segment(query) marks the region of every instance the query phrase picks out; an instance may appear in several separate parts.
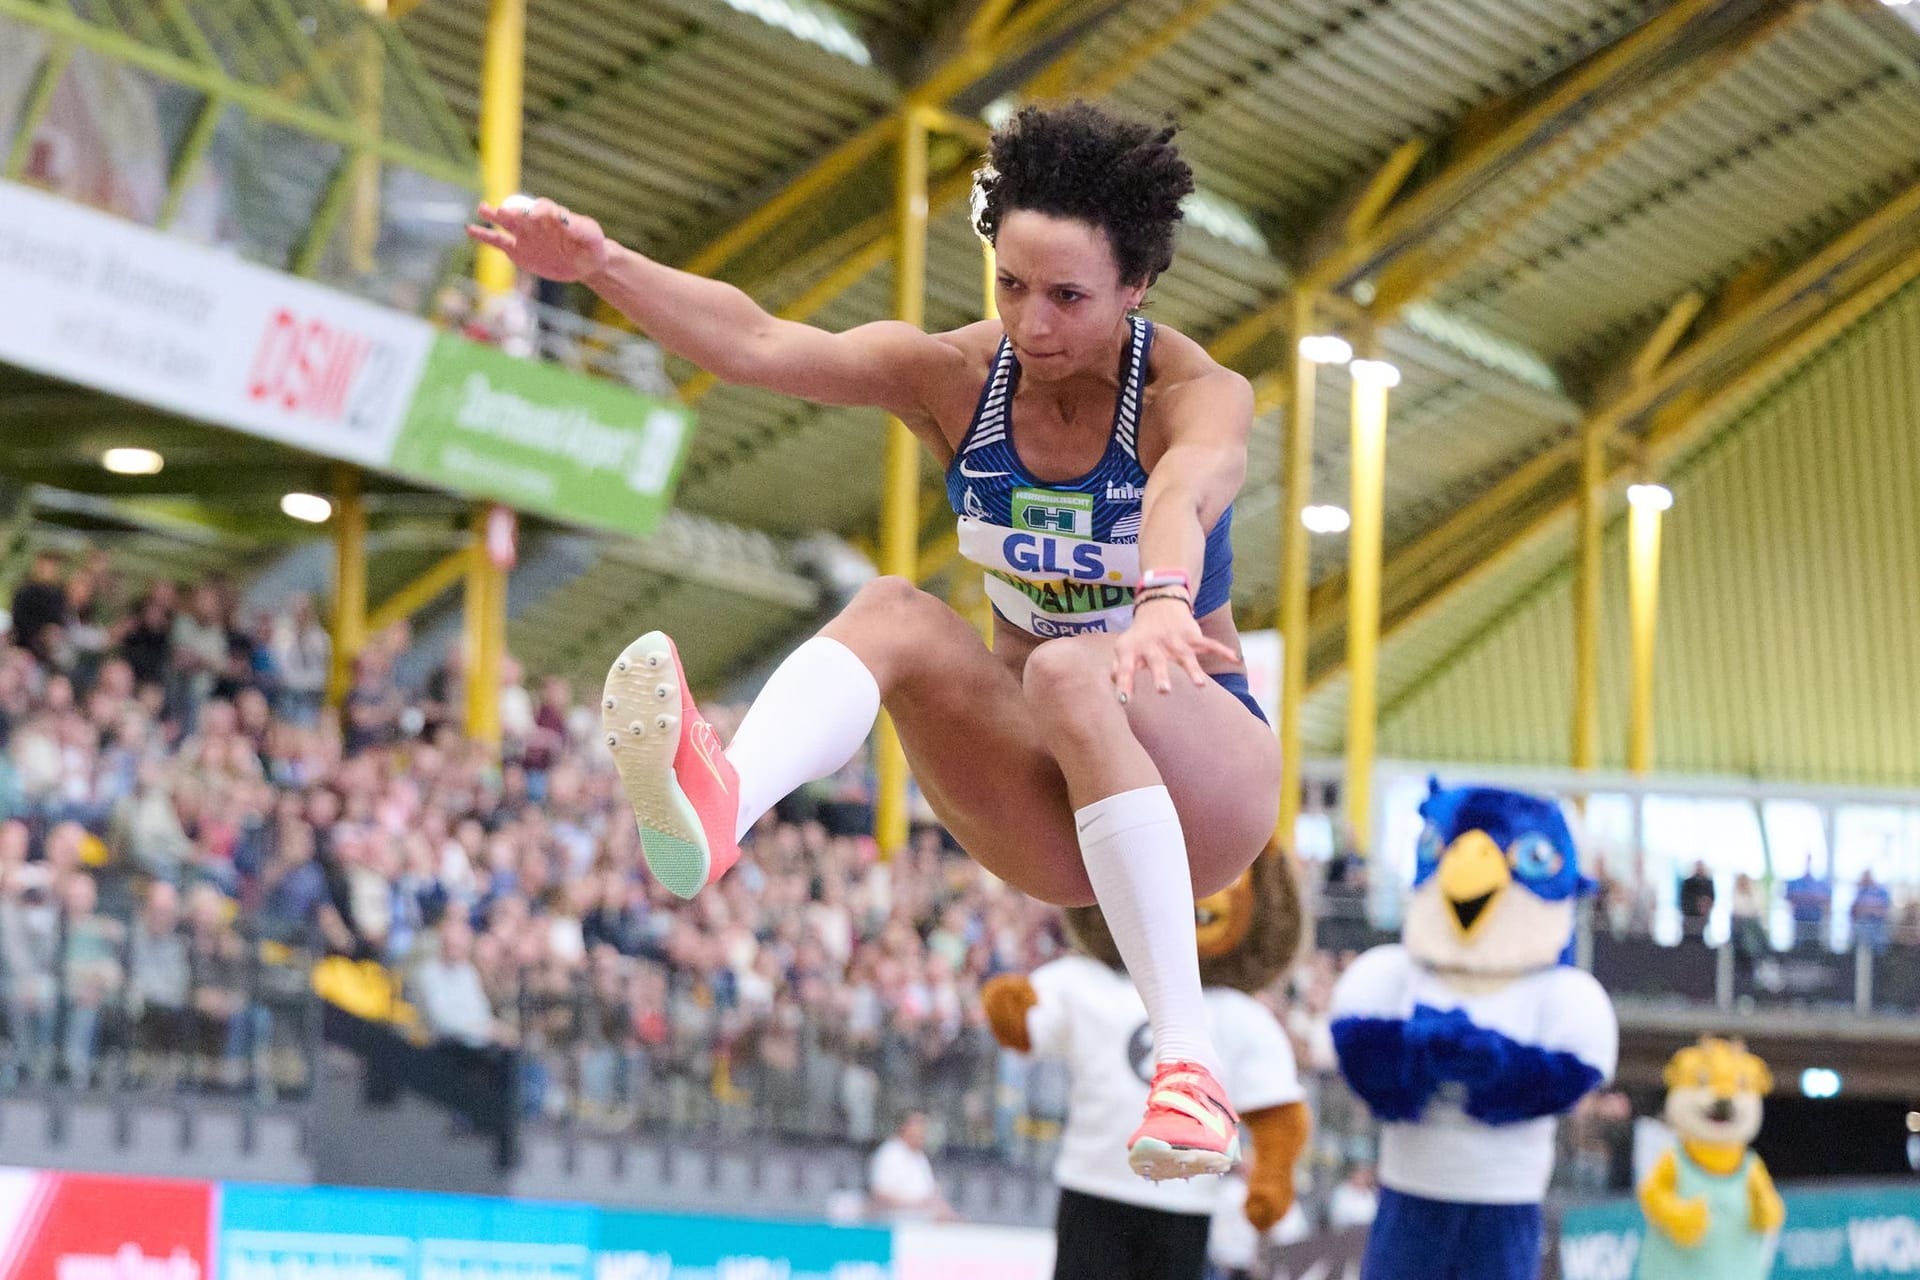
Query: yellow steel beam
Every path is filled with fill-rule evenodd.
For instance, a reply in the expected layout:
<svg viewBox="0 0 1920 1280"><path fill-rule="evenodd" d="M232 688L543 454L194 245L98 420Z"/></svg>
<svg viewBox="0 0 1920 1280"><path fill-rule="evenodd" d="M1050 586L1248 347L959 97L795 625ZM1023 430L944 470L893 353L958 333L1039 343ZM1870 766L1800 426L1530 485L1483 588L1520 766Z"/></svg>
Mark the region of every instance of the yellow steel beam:
<svg viewBox="0 0 1920 1280"><path fill-rule="evenodd" d="M484 38L479 137L484 200L495 205L519 190L521 179L521 152L524 106L526 0L490 0ZM513 289L516 275L512 262L500 251L484 245L477 250L476 280L487 293L501 293Z"/></svg>
<svg viewBox="0 0 1920 1280"><path fill-rule="evenodd" d="M339 465L335 470L333 523L334 527L334 595L331 632L331 659L327 694L330 705L340 705L352 684L353 664L365 645L367 635L366 584L366 519L360 472L351 466Z"/></svg>
<svg viewBox="0 0 1920 1280"><path fill-rule="evenodd" d="M1677 299L1631 360L1627 372L1629 383L1638 384L1649 382L1673 352L1706 303L1706 296L1697 290L1690 290Z"/></svg>
<svg viewBox="0 0 1920 1280"><path fill-rule="evenodd" d="M1429 144L1423 139L1415 138L1402 143L1367 183L1343 221L1343 238L1349 242L1362 240L1370 234L1390 204L1399 194L1418 163L1427 153Z"/></svg>
<svg viewBox="0 0 1920 1280"><path fill-rule="evenodd" d="M1679 0L1673 6L1627 36L1562 75L1547 92L1515 112L1507 122L1469 144L1463 139L1453 160L1397 203L1360 222L1362 233L1353 236L1343 224L1338 234L1310 236L1308 256L1297 282L1318 293L1338 289L1363 270L1381 268L1422 241L1434 223L1452 211L1469 194L1533 148L1551 144L1564 133L1568 119L1593 111L1604 97L1672 48L1696 21L1725 0ZM1260 340L1285 319L1289 303L1283 296L1250 314L1221 334L1209 348L1217 360L1230 361ZM1391 155L1365 189L1397 191L1418 156L1409 157L1405 146ZM1366 197L1352 211L1362 212Z"/></svg>
<svg viewBox="0 0 1920 1280"><path fill-rule="evenodd" d="M1628 767L1633 774L1644 775L1652 769L1654 728L1654 674L1656 650L1657 614L1663 512L1649 503L1630 504L1628 527L1629 608L1631 648L1629 707Z"/></svg>
<svg viewBox="0 0 1920 1280"><path fill-rule="evenodd" d="M1499 245L1569 192L1577 189L1640 142L1678 110L1717 83L1720 77L1763 45L1778 37L1818 6L1805 0L1790 0L1734 43L1718 48L1682 73L1667 77L1643 99L1632 103L1632 117L1476 231L1471 245L1448 245L1443 249L1427 243L1415 244L1381 270L1372 309L1387 320L1461 275L1481 258L1471 248Z"/></svg>
<svg viewBox="0 0 1920 1280"><path fill-rule="evenodd" d="M740 251L818 195L847 177L899 137L906 114L915 107L944 106L951 98L988 71L1002 58L1014 53L1074 0L1037 0L1009 22L999 26L990 37L963 41L957 51L937 66L904 96L899 109L873 122L816 162L813 166L741 220L685 260L681 267L697 274L712 274Z"/></svg>
<svg viewBox="0 0 1920 1280"><path fill-rule="evenodd" d="M1672 49L1698 20L1721 6L1725 0L1680 0L1651 20L1558 78L1549 90L1479 141L1462 148L1458 157L1382 215L1359 237L1344 239L1308 265L1306 274L1313 284L1337 286L1397 246L1419 240L1435 220L1446 215L1479 186L1534 149L1564 135L1568 119L1592 112L1603 100Z"/></svg>
<svg viewBox="0 0 1920 1280"><path fill-rule="evenodd" d="M1003 22L1016 0L980 0L968 20L963 35L963 42L970 45L985 43Z"/></svg>
<svg viewBox="0 0 1920 1280"><path fill-rule="evenodd" d="M465 721L468 737L496 748L501 740L500 692L506 629L506 573L491 560L487 546L491 505L483 503L475 505L470 543L464 555L465 585L463 616L463 643L466 662Z"/></svg>
<svg viewBox="0 0 1920 1280"><path fill-rule="evenodd" d="M928 220L927 122L921 110L909 109L898 145L895 196L894 310L896 319L918 326L923 324ZM909 428L901 420L888 419L880 534L880 572L912 579L917 569L919 446ZM892 718L882 715L876 754L875 835L884 857L905 848L909 831L907 763Z"/></svg>
<svg viewBox="0 0 1920 1280"><path fill-rule="evenodd" d="M1576 547L1576 573L1574 593L1575 673L1572 704L1570 760L1574 769L1591 770L1598 763L1599 649L1602 604L1602 574L1607 491L1607 438L1604 432L1587 430L1582 438L1579 501L1579 536Z"/></svg>
<svg viewBox="0 0 1920 1280"><path fill-rule="evenodd" d="M1300 340L1313 332L1315 314L1312 295L1296 290L1287 333L1292 354L1291 385L1282 456L1284 495L1280 505L1279 624L1282 635L1282 662L1278 733L1281 750L1280 805L1275 837L1289 854L1297 854L1297 826L1302 797L1302 721L1308 641L1309 535L1300 515L1310 501L1313 458L1316 365L1300 353Z"/></svg>
<svg viewBox="0 0 1920 1280"><path fill-rule="evenodd" d="M378 634L396 623L406 620L461 582L468 570L471 549L463 548L448 555L392 594L367 614L366 622L367 634Z"/></svg>
<svg viewBox="0 0 1920 1280"><path fill-rule="evenodd" d="M1397 585L1418 573L1449 562L1448 553L1457 553L1473 533L1496 521L1578 457L1578 440L1569 438L1541 452L1464 505L1452 515L1396 553L1383 568L1383 583ZM1327 577L1311 591L1310 612L1316 621L1326 620L1325 630L1330 630L1345 606L1347 583L1344 574Z"/></svg>
<svg viewBox="0 0 1920 1280"><path fill-rule="evenodd" d="M1350 466L1349 582L1347 644L1348 689L1346 755L1342 805L1356 851L1364 856L1372 852L1372 817L1371 790L1377 710L1378 643L1380 638L1381 574L1386 435L1390 378L1362 371L1378 368L1377 362L1355 362L1352 383Z"/></svg>
<svg viewBox="0 0 1920 1280"><path fill-rule="evenodd" d="M894 213L890 210L872 217L835 240L850 246L817 282L775 312L778 318L794 321L808 320L885 262L894 252L894 243L885 230L893 225ZM951 175L933 188L928 197L929 215L937 213L972 188L972 174L963 172ZM689 405L697 402L713 390L719 380L705 371L699 371L679 387L680 398Z"/></svg>

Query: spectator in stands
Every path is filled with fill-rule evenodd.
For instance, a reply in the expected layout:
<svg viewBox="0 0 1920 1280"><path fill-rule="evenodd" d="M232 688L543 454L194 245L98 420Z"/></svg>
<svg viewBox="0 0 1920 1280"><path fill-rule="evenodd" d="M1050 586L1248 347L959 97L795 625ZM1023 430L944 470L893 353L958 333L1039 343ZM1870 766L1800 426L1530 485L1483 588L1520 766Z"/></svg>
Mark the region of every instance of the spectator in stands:
<svg viewBox="0 0 1920 1280"><path fill-rule="evenodd" d="M1371 1164L1361 1163L1352 1166L1344 1180L1330 1192L1327 1209L1329 1227L1335 1230L1370 1226L1378 1213L1378 1191L1374 1168Z"/></svg>
<svg viewBox="0 0 1920 1280"><path fill-rule="evenodd" d="M1735 951L1736 963L1749 973L1753 964L1770 951L1766 915L1766 899L1758 883L1749 875L1740 872L1735 878L1731 910L1731 941Z"/></svg>
<svg viewBox="0 0 1920 1280"><path fill-rule="evenodd" d="M172 662L173 613L166 596L156 585L141 603L137 615L123 622L119 648L120 654L130 666L137 686L166 688L170 677Z"/></svg>
<svg viewBox="0 0 1920 1280"><path fill-rule="evenodd" d="M1683 938L1688 941L1702 942L1716 902L1715 882L1704 861L1696 861L1692 872L1680 883L1678 897L1683 929Z"/></svg>
<svg viewBox="0 0 1920 1280"><path fill-rule="evenodd" d="M1813 859L1808 856L1803 874L1787 883L1786 892L1794 926L1794 947L1799 950L1819 949L1826 945L1832 896L1830 883L1815 874Z"/></svg>
<svg viewBox="0 0 1920 1280"><path fill-rule="evenodd" d="M310 726L318 719L330 670L332 641L318 618L310 596L301 593L290 598L286 608L273 618L271 648L278 684L276 715L297 725Z"/></svg>
<svg viewBox="0 0 1920 1280"><path fill-rule="evenodd" d="M228 629L218 588L209 583L202 583L191 592L189 609L173 617L170 642L173 683L170 692L170 706L180 714L184 726L190 731L196 724L200 705L211 695L216 681L227 668L229 656Z"/></svg>
<svg viewBox="0 0 1920 1280"><path fill-rule="evenodd" d="M1849 913L1853 934L1853 946L1878 954L1888 947L1892 909L1891 897L1886 887L1877 881L1870 868L1861 872Z"/></svg>
<svg viewBox="0 0 1920 1280"><path fill-rule="evenodd" d="M62 1062L69 1082L90 1083L102 1014L117 1001L125 976L119 959L124 930L119 923L97 912L97 890L93 875L78 870L58 882L64 914L65 943L63 961L67 1009Z"/></svg>
<svg viewBox="0 0 1920 1280"><path fill-rule="evenodd" d="M868 1161L868 1189L875 1216L898 1219L958 1220L940 1189L926 1151L927 1121L923 1112L908 1112L895 1134L880 1145Z"/></svg>
<svg viewBox="0 0 1920 1280"><path fill-rule="evenodd" d="M194 1071L202 1078L229 1085L237 1083L241 1059L253 1046L249 1032L264 1031L264 1024L248 1018L245 945L228 916L234 904L212 883L203 882L190 889L187 900L189 965L193 983L191 993Z"/></svg>
<svg viewBox="0 0 1920 1280"><path fill-rule="evenodd" d="M174 887L165 881L152 882L131 934L127 962L127 1010L132 1019L138 1067L134 1075L142 1078L177 1079L186 1037L191 988L191 971L187 941L179 929L179 897Z"/></svg>
<svg viewBox="0 0 1920 1280"><path fill-rule="evenodd" d="M44 864L26 865L23 860L0 863L0 970L5 973L10 1052L3 1078L10 1084L23 1077L38 1081L50 1075L57 1015L57 966L60 911L53 898L50 873Z"/></svg>
<svg viewBox="0 0 1920 1280"><path fill-rule="evenodd" d="M66 643L64 628L69 613L65 581L65 565L59 553L43 549L34 555L27 578L16 588L11 601L11 631L13 642L33 654L44 666L59 667L63 665L55 660Z"/></svg>
<svg viewBox="0 0 1920 1280"><path fill-rule="evenodd" d="M437 953L418 967L413 976L413 998L429 1033L438 1039L477 1048L498 1042L502 1038L480 976L472 960L473 934L466 920L456 912L449 912L437 927Z"/></svg>

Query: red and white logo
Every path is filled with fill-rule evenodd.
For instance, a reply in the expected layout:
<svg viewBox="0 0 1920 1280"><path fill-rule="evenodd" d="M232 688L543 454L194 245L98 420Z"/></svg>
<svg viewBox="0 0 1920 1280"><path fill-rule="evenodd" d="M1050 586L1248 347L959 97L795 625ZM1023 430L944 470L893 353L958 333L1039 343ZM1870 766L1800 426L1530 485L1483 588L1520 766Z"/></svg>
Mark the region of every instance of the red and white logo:
<svg viewBox="0 0 1920 1280"><path fill-rule="evenodd" d="M203 1280L208 1274L213 1189L209 1183L8 1170L0 1172L0 1280Z"/></svg>
<svg viewBox="0 0 1920 1280"><path fill-rule="evenodd" d="M360 332L315 315L304 315L282 306L269 315L247 377L246 395L250 401L295 416L361 430L373 426L397 384L398 358L388 346Z"/></svg>

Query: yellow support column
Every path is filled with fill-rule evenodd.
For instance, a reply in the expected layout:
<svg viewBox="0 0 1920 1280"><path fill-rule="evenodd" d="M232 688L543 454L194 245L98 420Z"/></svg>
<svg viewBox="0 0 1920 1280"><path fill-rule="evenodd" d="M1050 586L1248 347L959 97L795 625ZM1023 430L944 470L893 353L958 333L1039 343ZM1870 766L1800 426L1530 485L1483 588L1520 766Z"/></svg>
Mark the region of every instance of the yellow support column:
<svg viewBox="0 0 1920 1280"><path fill-rule="evenodd" d="M333 513L335 560L328 703L337 706L343 702L352 682L353 666L367 639L366 525L360 474L356 468L342 465L336 469Z"/></svg>
<svg viewBox="0 0 1920 1280"><path fill-rule="evenodd" d="M484 38L480 115L479 146L483 175L483 196L494 205L520 190L526 17L526 0L491 0ZM503 253L482 245L476 255L476 280L489 293L507 292L515 286L515 269Z"/></svg>
<svg viewBox="0 0 1920 1280"><path fill-rule="evenodd" d="M354 157L348 247L350 270L363 276L376 270L375 256L382 220L382 160L365 149ZM370 138L381 134L384 105L385 46L380 29L370 21L356 37L360 45L355 68L356 112L361 128ZM362 7L372 18L387 18L387 0L362 0Z"/></svg>
<svg viewBox="0 0 1920 1280"><path fill-rule="evenodd" d="M1631 651L1628 763L1633 774L1646 774L1653 768L1654 684L1657 614L1663 514L1672 504L1672 492L1656 484L1640 484L1629 487L1629 596Z"/></svg>
<svg viewBox="0 0 1920 1280"><path fill-rule="evenodd" d="M895 219L894 308L896 318L918 326L923 322L928 206L927 126L923 113L916 106L906 110L897 152ZM914 581L917 572L919 456L917 441L902 421L888 419L880 541L880 571ZM876 750L876 837L883 857L905 848L909 832L907 763L891 717L881 715Z"/></svg>
<svg viewBox="0 0 1920 1280"><path fill-rule="evenodd" d="M1575 654L1570 757L1573 768L1585 771L1597 767L1599 690L1598 661L1602 598L1602 557L1608 471L1606 430L1587 427L1582 442L1579 507L1579 527L1574 602Z"/></svg>
<svg viewBox="0 0 1920 1280"><path fill-rule="evenodd" d="M1374 764L1377 705L1377 654L1379 634L1384 488L1384 461L1389 389L1400 381L1396 367L1379 360L1354 360L1350 366L1353 380L1351 419L1351 523L1349 537L1347 669L1349 682L1344 807L1356 850L1364 856L1371 853L1372 829L1371 783Z"/></svg>
<svg viewBox="0 0 1920 1280"><path fill-rule="evenodd" d="M469 738L497 747L501 739L500 704L501 671L505 654L506 574L490 557L487 542L491 507L485 504L476 506L468 554L463 616L463 650L466 657L466 727Z"/></svg>
<svg viewBox="0 0 1920 1280"><path fill-rule="evenodd" d="M1301 710L1305 694L1308 639L1309 555L1310 535L1301 515L1311 499L1317 364L1307 351L1314 324L1314 305L1311 293L1297 288L1291 296L1287 336L1292 355L1291 386L1282 456L1284 495L1280 510L1278 599L1282 665L1278 731L1281 751L1280 797L1276 837L1280 847L1296 854L1296 834L1302 796Z"/></svg>

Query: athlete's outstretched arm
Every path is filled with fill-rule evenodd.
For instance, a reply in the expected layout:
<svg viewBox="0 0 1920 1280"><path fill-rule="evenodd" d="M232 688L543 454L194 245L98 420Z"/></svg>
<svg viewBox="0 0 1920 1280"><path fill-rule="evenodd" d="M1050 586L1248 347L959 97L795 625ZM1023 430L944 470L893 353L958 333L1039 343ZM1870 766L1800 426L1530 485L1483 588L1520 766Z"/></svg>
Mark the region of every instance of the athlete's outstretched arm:
<svg viewBox="0 0 1920 1280"><path fill-rule="evenodd" d="M1172 424L1171 443L1151 470L1145 492L1139 548L1142 571L1185 570L1196 598L1201 585L1207 535L1232 502L1245 478L1247 441L1252 419L1252 390L1244 376L1218 368L1168 391L1158 408ZM1199 659L1206 654L1234 661L1241 656L1226 645L1203 635L1196 619L1174 602L1155 601L1137 606L1134 625L1115 642L1113 679L1121 690L1131 690L1135 671L1145 666L1158 690L1168 691L1173 668L1180 667L1197 685L1206 681Z"/></svg>
<svg viewBox="0 0 1920 1280"><path fill-rule="evenodd" d="M927 417L928 389L964 366L958 349L903 322L876 322L838 334L773 317L735 286L665 266L618 244L593 220L543 198L519 209L479 205L479 217L492 225L468 226L470 238L502 250L519 268L555 281L584 283L663 347L727 382L757 387L822 403L880 407L912 422Z"/></svg>

